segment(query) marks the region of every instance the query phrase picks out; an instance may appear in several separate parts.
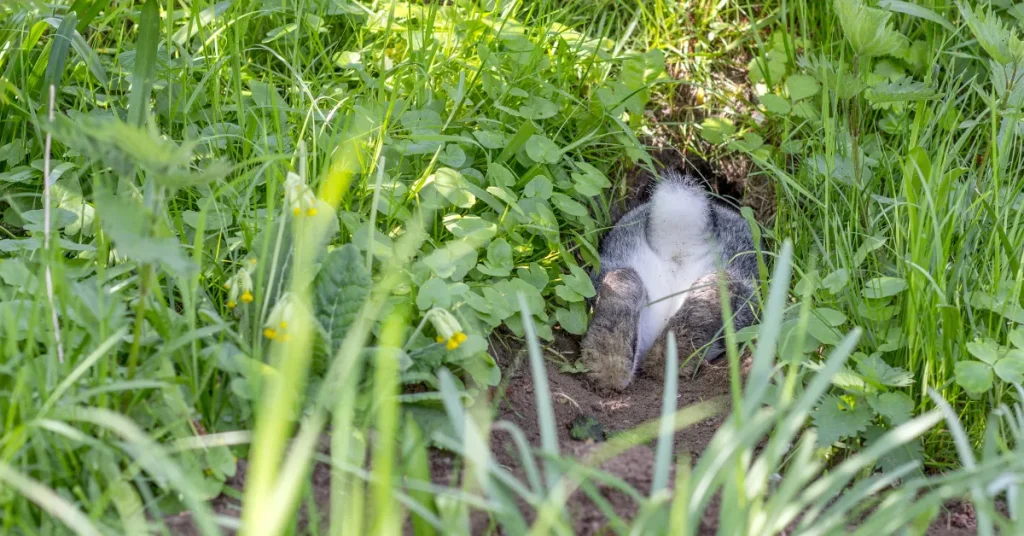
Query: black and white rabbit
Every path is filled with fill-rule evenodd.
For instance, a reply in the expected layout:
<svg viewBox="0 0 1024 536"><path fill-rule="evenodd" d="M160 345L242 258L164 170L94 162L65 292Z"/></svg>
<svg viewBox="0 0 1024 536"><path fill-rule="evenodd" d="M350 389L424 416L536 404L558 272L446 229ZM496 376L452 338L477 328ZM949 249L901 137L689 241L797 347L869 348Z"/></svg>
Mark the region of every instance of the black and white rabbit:
<svg viewBox="0 0 1024 536"><path fill-rule="evenodd" d="M751 325L756 319L755 288L758 272L751 230L746 220L732 207L711 198L693 177L671 170L663 172L648 201L625 214L600 243L600 272L594 275L597 292L592 320L581 346L583 363L590 369L590 379L601 389L623 390L639 371L658 377L663 376L666 338L669 330L675 333L681 360L697 352L705 352L705 359L712 360L724 354L722 310L716 275L725 275L731 300L734 326L738 329Z"/></svg>

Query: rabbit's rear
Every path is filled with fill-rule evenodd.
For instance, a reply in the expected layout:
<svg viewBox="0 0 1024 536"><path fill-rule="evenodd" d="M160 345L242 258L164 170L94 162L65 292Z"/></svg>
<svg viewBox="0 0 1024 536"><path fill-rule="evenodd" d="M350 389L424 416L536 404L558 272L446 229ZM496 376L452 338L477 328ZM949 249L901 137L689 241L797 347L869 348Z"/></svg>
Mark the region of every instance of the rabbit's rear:
<svg viewBox="0 0 1024 536"><path fill-rule="evenodd" d="M725 351L720 337L723 327L717 275L724 276L731 298L734 325L739 328L752 324L755 317L752 306L757 269L750 226L736 211L712 200L692 177L669 171L655 187L650 200L624 215L600 244L601 267L596 279L598 290L591 325L582 342L582 357L598 387L620 390L628 385L639 369L662 375L666 334L670 330L676 334L681 358L703 350L707 359L715 359Z"/></svg>

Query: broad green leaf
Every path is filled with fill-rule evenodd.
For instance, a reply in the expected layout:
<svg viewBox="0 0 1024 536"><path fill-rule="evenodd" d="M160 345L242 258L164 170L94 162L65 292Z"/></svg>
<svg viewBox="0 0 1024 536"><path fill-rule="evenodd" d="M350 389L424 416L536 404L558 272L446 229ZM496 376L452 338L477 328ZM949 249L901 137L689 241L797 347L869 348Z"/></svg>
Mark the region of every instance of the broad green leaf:
<svg viewBox="0 0 1024 536"><path fill-rule="evenodd" d="M596 291L593 286L593 282L587 273L581 268L573 264L569 265L570 273L562 277L563 283L577 293L585 298L590 298L596 296Z"/></svg>
<svg viewBox="0 0 1024 536"><path fill-rule="evenodd" d="M987 364L992 365L998 360L1003 352L997 342L991 339L977 339L966 344L966 348L971 355Z"/></svg>
<svg viewBox="0 0 1024 536"><path fill-rule="evenodd" d="M870 382L889 387L905 387L913 384L913 374L900 368L891 366L878 354L873 354L866 356L860 354L858 361L858 369L864 378Z"/></svg>
<svg viewBox="0 0 1024 536"><path fill-rule="evenodd" d="M867 397L871 407L880 415L886 418L891 426L895 426L910 420L914 407L914 402L910 397L901 392L889 392Z"/></svg>
<svg viewBox="0 0 1024 536"><path fill-rule="evenodd" d="M967 3L958 1L957 5L968 26L980 45L990 56L1001 64L1009 64L1024 61L1024 44L1014 27L1005 25L999 15L990 8L980 8L976 11Z"/></svg>
<svg viewBox="0 0 1024 536"><path fill-rule="evenodd" d="M466 162L467 158L465 152L458 144L452 143L448 143L438 158L444 164L453 168L461 168Z"/></svg>
<svg viewBox="0 0 1024 536"><path fill-rule="evenodd" d="M497 277L506 277L510 274L513 267L513 255L511 245L503 238L498 238L490 243L487 249L487 258L486 262L477 266L478 270L485 274Z"/></svg>
<svg viewBox="0 0 1024 536"><path fill-rule="evenodd" d="M786 87L792 102L796 102L816 95L820 92L820 86L816 79L808 75L797 74L789 76L786 82Z"/></svg>
<svg viewBox="0 0 1024 536"><path fill-rule="evenodd" d="M551 196L551 203L562 212L570 216L581 217L585 217L589 214L585 206L568 196L560 193L553 193Z"/></svg>
<svg viewBox="0 0 1024 536"><path fill-rule="evenodd" d="M499 132L487 130L477 130L472 133L481 146L487 149L499 149L504 148L507 142L507 139L505 135Z"/></svg>
<svg viewBox="0 0 1024 536"><path fill-rule="evenodd" d="M525 144L525 150L530 159L537 163L557 163L561 158L561 150L554 142L545 136L536 134L528 139Z"/></svg>
<svg viewBox="0 0 1024 536"><path fill-rule="evenodd" d="M936 93L934 88L923 83L915 81L908 75L891 82L887 81L877 84L871 88L868 97L872 104L879 105L897 102L927 100L935 97Z"/></svg>
<svg viewBox="0 0 1024 536"><path fill-rule="evenodd" d="M353 244L347 244L330 252L326 257L314 283L313 295L315 313L322 327L326 330L330 347L334 350L340 347L341 343L369 295L372 283L371 276L358 249Z"/></svg>
<svg viewBox="0 0 1024 536"><path fill-rule="evenodd" d="M789 101L782 97L771 93L768 93L759 97L759 101L765 108L767 112L778 115L785 115L789 113L791 108Z"/></svg>
<svg viewBox="0 0 1024 536"><path fill-rule="evenodd" d="M824 447L844 438L858 436L867 428L873 417L873 413L865 402L852 407L844 400L836 396L830 395L824 397L817 409L812 412L811 416L818 433L818 445Z"/></svg>
<svg viewBox="0 0 1024 536"><path fill-rule="evenodd" d="M842 341L842 336L840 332L827 324L819 317L812 315L808 320L807 327L808 333L823 344L831 345L833 346L838 344Z"/></svg>
<svg viewBox="0 0 1024 536"><path fill-rule="evenodd" d="M814 309L814 314L823 320L827 324L833 327L837 327L843 324L847 321L847 317L842 313L834 309L821 307L819 307Z"/></svg>
<svg viewBox="0 0 1024 536"><path fill-rule="evenodd" d="M849 281L849 274L848 270L844 268L840 268L831 273L822 280L822 286L829 290L830 293L834 295L837 294L845 288Z"/></svg>
<svg viewBox="0 0 1024 536"><path fill-rule="evenodd" d="M577 335L581 335L586 331L587 323L587 316L585 304L582 302L573 302L566 308L559 308L555 310L555 316L561 326L566 332Z"/></svg>
<svg viewBox="0 0 1024 536"><path fill-rule="evenodd" d="M538 120L546 119L554 116L558 113L559 109L557 105L549 100L542 97L532 96L523 104L519 108L519 113L523 118Z"/></svg>
<svg viewBox="0 0 1024 536"><path fill-rule="evenodd" d="M960 361L956 363L954 370L956 382L970 394L975 395L982 394L990 390L993 384L993 371L992 367L984 363L975 361Z"/></svg>
<svg viewBox="0 0 1024 536"><path fill-rule="evenodd" d="M1018 324L1024 324L1024 307L1023 307L1011 300L996 298L983 292L975 291L970 294L970 303L972 307L988 310Z"/></svg>
<svg viewBox="0 0 1024 536"><path fill-rule="evenodd" d="M894 296L902 292L907 288L907 284L905 280L901 278L883 276L867 281L861 293L865 298L874 299L884 298Z"/></svg>
<svg viewBox="0 0 1024 536"><path fill-rule="evenodd" d="M892 14L885 11L867 6L862 0L834 0L834 7L844 34L857 54L863 57L870 57L896 53L907 46L907 39L892 27L890 20Z"/></svg>
<svg viewBox="0 0 1024 536"><path fill-rule="evenodd" d="M576 165L580 171L579 173L573 172L571 176L576 191L585 196L597 196L601 194L602 190L611 186L611 183L603 173L592 165L577 161Z"/></svg>
<svg viewBox="0 0 1024 536"><path fill-rule="evenodd" d="M451 305L451 298L448 286L442 279L436 277L429 280L421 286L417 292L416 301L417 307L421 310L428 310L435 307L446 309Z"/></svg>
<svg viewBox="0 0 1024 536"><path fill-rule="evenodd" d="M995 373L1002 381L1010 383L1020 383L1024 382L1024 353L1020 350L1013 350L1007 354L1007 356L997 361L993 367Z"/></svg>
<svg viewBox="0 0 1024 536"><path fill-rule="evenodd" d="M437 191L451 203L456 206L463 208L471 208L476 202L476 197L465 188L465 181L461 174L456 170L447 167L443 167L436 170L428 179L428 183L433 184Z"/></svg>
<svg viewBox="0 0 1024 536"><path fill-rule="evenodd" d="M724 118L709 117L702 122L700 133L703 138L709 142L716 144L723 143L725 139L731 136L735 133L736 129L732 122Z"/></svg>
<svg viewBox="0 0 1024 536"><path fill-rule="evenodd" d="M177 238L173 237L158 237L152 235L152 226L146 209L129 197L117 197L104 193L96 196L97 211L101 216L101 225L104 231L113 242L117 252L140 263L160 264L173 273L179 275L187 275L193 273L197 268L190 257L186 254Z"/></svg>
<svg viewBox="0 0 1024 536"><path fill-rule="evenodd" d="M1008 337L1008 341L1016 348L1020 350L1024 350L1024 326L1017 326L1014 330L1009 333Z"/></svg>
<svg viewBox="0 0 1024 536"><path fill-rule="evenodd" d="M543 291L546 287L549 281L549 277L545 269L535 262L530 264L528 268L517 268L517 274L520 278L536 288L539 291Z"/></svg>
<svg viewBox="0 0 1024 536"><path fill-rule="evenodd" d="M523 191L523 195L527 197L543 199L549 199L553 192L553 186L550 180L545 175L538 175L528 182Z"/></svg>
<svg viewBox="0 0 1024 536"><path fill-rule="evenodd" d="M878 4L880 8L909 15L936 23L951 32L956 32L956 27L950 22L934 11L926 7L917 4L899 0L880 0Z"/></svg>

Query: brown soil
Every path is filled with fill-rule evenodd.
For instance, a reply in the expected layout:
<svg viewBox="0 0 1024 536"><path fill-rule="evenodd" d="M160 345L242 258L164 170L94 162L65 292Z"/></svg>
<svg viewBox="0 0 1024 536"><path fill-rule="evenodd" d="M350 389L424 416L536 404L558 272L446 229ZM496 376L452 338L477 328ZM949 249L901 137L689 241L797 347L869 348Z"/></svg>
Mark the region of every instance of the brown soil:
<svg viewBox="0 0 1024 536"><path fill-rule="evenodd" d="M662 380L640 376L621 394L603 395L592 389L583 375L560 372L560 365L549 359L545 368L554 409L556 426L563 455L568 454L577 459L585 459L598 446L591 441L576 441L569 435L571 424L579 416L594 417L610 435L630 430L660 417L663 401ZM680 376L676 407L683 408L700 402L714 401L722 410L716 415L677 432L675 436L675 453L695 459L703 452L728 413L729 371L724 359L715 364L702 363L698 368L688 363ZM525 352L514 343L494 352L506 375L507 386L504 399L498 404L498 418L515 424L535 447L540 445L540 434L533 380ZM623 480L643 495L650 492L655 465L654 442L639 445L601 465L602 470ZM574 520L577 534L598 534L605 528L607 520L595 503L578 491L569 501L568 508ZM612 487L598 485L597 489L623 520L635 516L637 506L627 495ZM545 351L558 360L575 361L579 354L578 339L556 332L556 339ZM520 462L518 452L501 447L510 444L496 433L493 451L498 462L515 470ZM717 518L717 512L709 512L702 526Z"/></svg>

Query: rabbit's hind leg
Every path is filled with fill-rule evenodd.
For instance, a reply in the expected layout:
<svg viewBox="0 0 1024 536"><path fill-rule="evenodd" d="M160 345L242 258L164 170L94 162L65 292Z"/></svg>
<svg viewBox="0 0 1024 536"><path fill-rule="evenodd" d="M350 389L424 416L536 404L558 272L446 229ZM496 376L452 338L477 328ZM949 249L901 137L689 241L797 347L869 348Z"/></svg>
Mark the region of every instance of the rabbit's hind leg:
<svg viewBox="0 0 1024 536"><path fill-rule="evenodd" d="M665 357L667 349L667 336L670 331L675 334L680 365L694 354L703 354L706 360L711 361L723 356L725 352L721 299L715 273L701 277L694 283L680 309L670 320L666 329L656 340L641 362L640 369L647 376L662 378L665 373ZM730 279L728 285L734 327L740 329L752 325L757 317L753 306L754 292L753 285L746 281Z"/></svg>
<svg viewBox="0 0 1024 536"><path fill-rule="evenodd" d="M634 363L638 321L640 310L646 302L646 291L639 274L629 267L610 271L600 277L594 308L594 313L587 332L581 343L582 362L590 371L587 376L597 388L604 390L622 391L631 381L636 368Z"/></svg>

